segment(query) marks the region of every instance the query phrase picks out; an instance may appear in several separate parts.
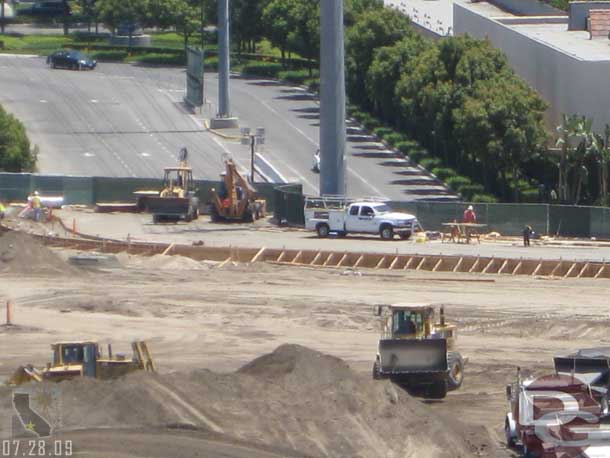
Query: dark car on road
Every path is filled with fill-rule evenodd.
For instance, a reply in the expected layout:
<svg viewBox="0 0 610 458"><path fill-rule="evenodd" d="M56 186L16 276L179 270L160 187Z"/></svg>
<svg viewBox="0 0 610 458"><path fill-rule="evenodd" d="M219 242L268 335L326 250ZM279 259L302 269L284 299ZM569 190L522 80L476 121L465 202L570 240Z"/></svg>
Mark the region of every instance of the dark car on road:
<svg viewBox="0 0 610 458"><path fill-rule="evenodd" d="M73 70L92 69L96 68L96 61L89 56L79 51L71 50L60 50L55 52L47 57L47 64L54 68L60 68L58 67L73 69Z"/></svg>
<svg viewBox="0 0 610 458"><path fill-rule="evenodd" d="M29 8L25 8L18 10L18 15L40 16L44 16L48 17L57 16L71 15L71 10L67 1L44 1L35 3Z"/></svg>

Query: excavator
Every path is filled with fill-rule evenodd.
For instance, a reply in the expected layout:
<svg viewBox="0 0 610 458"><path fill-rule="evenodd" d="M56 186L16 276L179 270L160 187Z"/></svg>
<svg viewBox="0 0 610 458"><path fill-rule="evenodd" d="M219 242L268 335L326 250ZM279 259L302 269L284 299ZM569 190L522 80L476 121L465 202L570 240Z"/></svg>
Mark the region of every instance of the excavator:
<svg viewBox="0 0 610 458"><path fill-rule="evenodd" d="M231 158L225 158L225 170L221 175L221 180L218 192L214 187L210 190L212 202L211 203L211 217L213 222L224 221L234 221L251 222L265 216L266 210L266 202L262 199L256 199L256 189L239 173L234 162Z"/></svg>
<svg viewBox="0 0 610 458"><path fill-rule="evenodd" d="M192 168L188 166L187 162L188 152L185 146L180 150L178 167L165 167L164 172L163 189L159 192L140 191L135 193L138 197L138 207L144 207L153 215L153 223L166 222L176 222L181 219L188 222L197 219L199 215L199 200L195 195L196 190L193 185Z"/></svg>
<svg viewBox="0 0 610 458"><path fill-rule="evenodd" d="M99 343L92 341L75 341L73 342L59 342L51 345L53 352L53 362L42 369L38 369L29 364L19 367L8 381L7 385L16 386L33 381L39 382L46 381L60 381L83 376L100 379L116 378L138 370L155 371L155 365L146 342L142 341L136 341L132 342L133 357L129 360L122 354L113 355L112 346L108 343L108 354L103 357Z"/></svg>

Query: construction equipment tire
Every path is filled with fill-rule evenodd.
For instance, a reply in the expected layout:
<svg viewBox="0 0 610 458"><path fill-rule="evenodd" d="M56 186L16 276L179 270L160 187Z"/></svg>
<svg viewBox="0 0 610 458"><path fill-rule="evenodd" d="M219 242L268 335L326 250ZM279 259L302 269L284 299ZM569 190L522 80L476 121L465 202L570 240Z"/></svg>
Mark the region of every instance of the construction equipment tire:
<svg viewBox="0 0 610 458"><path fill-rule="evenodd" d="M380 368L379 361L377 360L373 363L372 376L374 380L378 380L382 379L381 373L380 372Z"/></svg>
<svg viewBox="0 0 610 458"><path fill-rule="evenodd" d="M447 384L449 390L453 390L458 389L462 385L464 373L464 364L463 360L461 356L458 352L449 352L447 356L448 373L447 378Z"/></svg>

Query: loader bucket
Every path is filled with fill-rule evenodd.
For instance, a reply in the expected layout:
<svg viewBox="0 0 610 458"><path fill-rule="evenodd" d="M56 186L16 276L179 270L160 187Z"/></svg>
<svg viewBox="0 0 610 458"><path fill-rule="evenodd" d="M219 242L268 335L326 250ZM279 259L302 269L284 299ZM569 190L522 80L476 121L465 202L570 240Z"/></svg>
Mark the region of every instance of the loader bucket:
<svg viewBox="0 0 610 458"><path fill-rule="evenodd" d="M18 368L7 382L7 385L12 386L16 386L24 384L33 381L42 382L42 374L37 369L30 365L22 366Z"/></svg>
<svg viewBox="0 0 610 458"><path fill-rule="evenodd" d="M444 339L414 340L408 339L383 339L379 341L379 353L382 373L391 374L441 373L447 371L447 341Z"/></svg>

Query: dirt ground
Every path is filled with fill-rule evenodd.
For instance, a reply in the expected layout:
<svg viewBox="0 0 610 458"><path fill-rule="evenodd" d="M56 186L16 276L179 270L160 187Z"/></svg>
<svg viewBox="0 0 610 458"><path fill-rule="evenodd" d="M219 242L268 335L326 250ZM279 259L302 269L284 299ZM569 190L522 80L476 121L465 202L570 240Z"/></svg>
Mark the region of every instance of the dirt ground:
<svg viewBox="0 0 610 458"><path fill-rule="evenodd" d="M0 303L12 300L15 327L0 327L0 383L18 366L29 362L41 367L51 358L49 343L65 340L90 339L112 344L115 352L130 353L129 343L136 339L147 339L158 368L158 375L135 374L122 381L101 382L88 380L59 383L63 419L59 437L72 438L83 454L102 457L199 456L422 457L517 456L503 446L504 394L505 384L514 380L517 366L543 373L551 367L553 353L593 346L610 345L607 330L610 323L609 282L605 280L544 280L531 278L414 272L341 271L267 265L218 265L169 256L146 258L121 254L104 260L97 268L77 267L68 260L77 253L39 247L10 251L24 242L19 236L0 236ZM418 302L445 304L447 319L460 325L459 349L467 360L464 386L441 401L423 401L386 382L371 381L370 373L378 335L373 309L377 303ZM10 389L0 389L0 410L10 408ZM91 438L116 437L118 441L95 445ZM177 448L171 454L159 444L161 438ZM238 449L205 454L227 444ZM255 359L276 350L271 356Z"/></svg>

